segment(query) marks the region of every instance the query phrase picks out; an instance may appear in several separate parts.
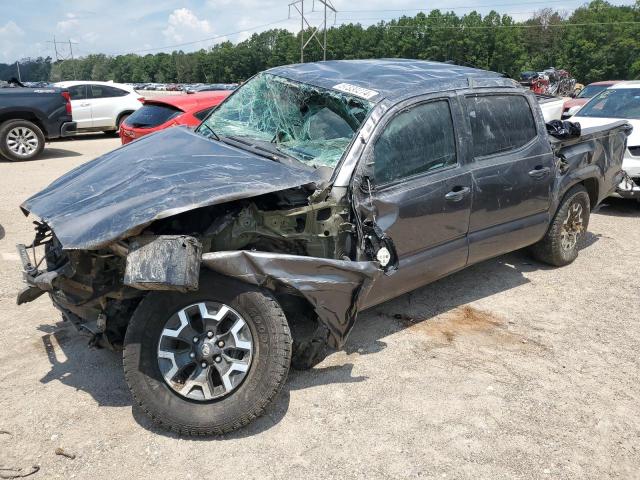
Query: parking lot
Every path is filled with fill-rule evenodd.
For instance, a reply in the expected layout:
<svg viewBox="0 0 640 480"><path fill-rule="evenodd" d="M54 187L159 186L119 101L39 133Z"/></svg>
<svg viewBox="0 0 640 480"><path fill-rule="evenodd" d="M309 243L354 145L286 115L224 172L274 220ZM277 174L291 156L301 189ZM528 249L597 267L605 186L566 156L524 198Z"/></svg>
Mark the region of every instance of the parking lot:
<svg viewBox="0 0 640 480"><path fill-rule="evenodd" d="M520 252L490 260L361 314L344 352L335 352L310 372L291 372L285 388L267 414L242 430L220 438L194 440L181 438L158 429L132 405L118 353L87 348L87 340L62 320L46 296L18 308L14 299L21 286L19 258L13 245L32 239L32 226L17 206L64 172L119 145L119 139L99 134L51 143L39 160L20 163L0 162L3 188L0 193L0 378L0 467L29 471L33 464L41 469L30 478L132 478L136 476L175 479L242 478L408 478L575 479L636 478L640 469L640 326L638 319L640 244L640 209L636 204L612 199L592 215L587 241L576 262L560 270L541 265Z"/></svg>

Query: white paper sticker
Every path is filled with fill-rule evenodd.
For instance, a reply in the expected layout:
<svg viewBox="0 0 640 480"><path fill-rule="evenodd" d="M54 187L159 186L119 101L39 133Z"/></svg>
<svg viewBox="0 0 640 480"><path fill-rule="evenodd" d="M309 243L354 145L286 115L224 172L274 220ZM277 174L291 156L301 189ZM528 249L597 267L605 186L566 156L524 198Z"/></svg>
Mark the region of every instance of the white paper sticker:
<svg viewBox="0 0 640 480"><path fill-rule="evenodd" d="M333 89L334 89L356 96L363 98L367 100L379 94L378 92L373 90L368 89L354 85L346 83L341 83L334 86Z"/></svg>

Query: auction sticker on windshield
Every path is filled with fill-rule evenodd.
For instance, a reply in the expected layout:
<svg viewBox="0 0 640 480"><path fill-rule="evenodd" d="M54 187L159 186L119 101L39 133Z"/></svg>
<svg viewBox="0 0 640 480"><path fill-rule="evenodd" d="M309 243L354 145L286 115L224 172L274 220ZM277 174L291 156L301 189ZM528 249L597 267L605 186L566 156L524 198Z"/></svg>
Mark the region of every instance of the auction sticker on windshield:
<svg viewBox="0 0 640 480"><path fill-rule="evenodd" d="M379 92L361 87L346 83L341 83L334 86L333 85L333 89L337 90L357 96L368 100L369 99L379 94Z"/></svg>

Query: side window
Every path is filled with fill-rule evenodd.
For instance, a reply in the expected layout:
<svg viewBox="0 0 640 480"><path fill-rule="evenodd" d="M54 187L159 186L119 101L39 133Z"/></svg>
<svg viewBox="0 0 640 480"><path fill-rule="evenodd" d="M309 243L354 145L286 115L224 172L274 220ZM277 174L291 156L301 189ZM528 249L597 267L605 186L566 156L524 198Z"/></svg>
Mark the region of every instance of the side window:
<svg viewBox="0 0 640 480"><path fill-rule="evenodd" d="M68 90L70 95L70 99L73 100L81 100L86 99L86 85L75 85L77 86L68 87Z"/></svg>
<svg viewBox="0 0 640 480"><path fill-rule="evenodd" d="M128 95L126 91L118 88L102 85L90 85L91 97L95 99L102 98L120 97L121 96Z"/></svg>
<svg viewBox="0 0 640 480"><path fill-rule="evenodd" d="M444 100L439 100L412 107L400 113L389 122L374 146L374 174L375 182L379 184L390 182L418 174L443 168L456 164L456 154L455 137L451 113L448 101Z"/></svg>
<svg viewBox="0 0 640 480"><path fill-rule="evenodd" d="M467 102L472 133L474 157L478 157L502 153L521 147L536 137L537 133L534 118L528 102L524 96L516 95L488 95L467 97Z"/></svg>
<svg viewBox="0 0 640 480"><path fill-rule="evenodd" d="M214 107L211 107L204 109L197 112L192 115L198 119L198 120L202 121L216 108Z"/></svg>

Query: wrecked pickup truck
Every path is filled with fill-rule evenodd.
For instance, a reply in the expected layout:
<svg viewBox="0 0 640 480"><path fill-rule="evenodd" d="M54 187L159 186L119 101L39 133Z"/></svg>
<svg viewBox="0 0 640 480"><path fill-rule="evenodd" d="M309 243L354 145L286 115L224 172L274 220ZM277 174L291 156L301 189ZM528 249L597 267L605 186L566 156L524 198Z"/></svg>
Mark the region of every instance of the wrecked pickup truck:
<svg viewBox="0 0 640 480"><path fill-rule="evenodd" d="M550 138L534 94L495 73L453 65L409 60L324 61L275 68L254 76L230 96L194 131L177 127L145 137L76 168L24 202L21 209L38 217L33 244L19 246L27 287L18 295L18 303L28 302L47 292L65 319L90 335L94 345L124 350L124 374L137 403L160 425L184 434L200 435L227 432L245 425L264 411L285 381L290 366L307 369L322 359L326 347L342 347L359 312L485 259L528 246L536 258L553 265L566 265L575 259L588 224L590 211L619 184L629 124L623 123L585 130L573 139Z"/></svg>

